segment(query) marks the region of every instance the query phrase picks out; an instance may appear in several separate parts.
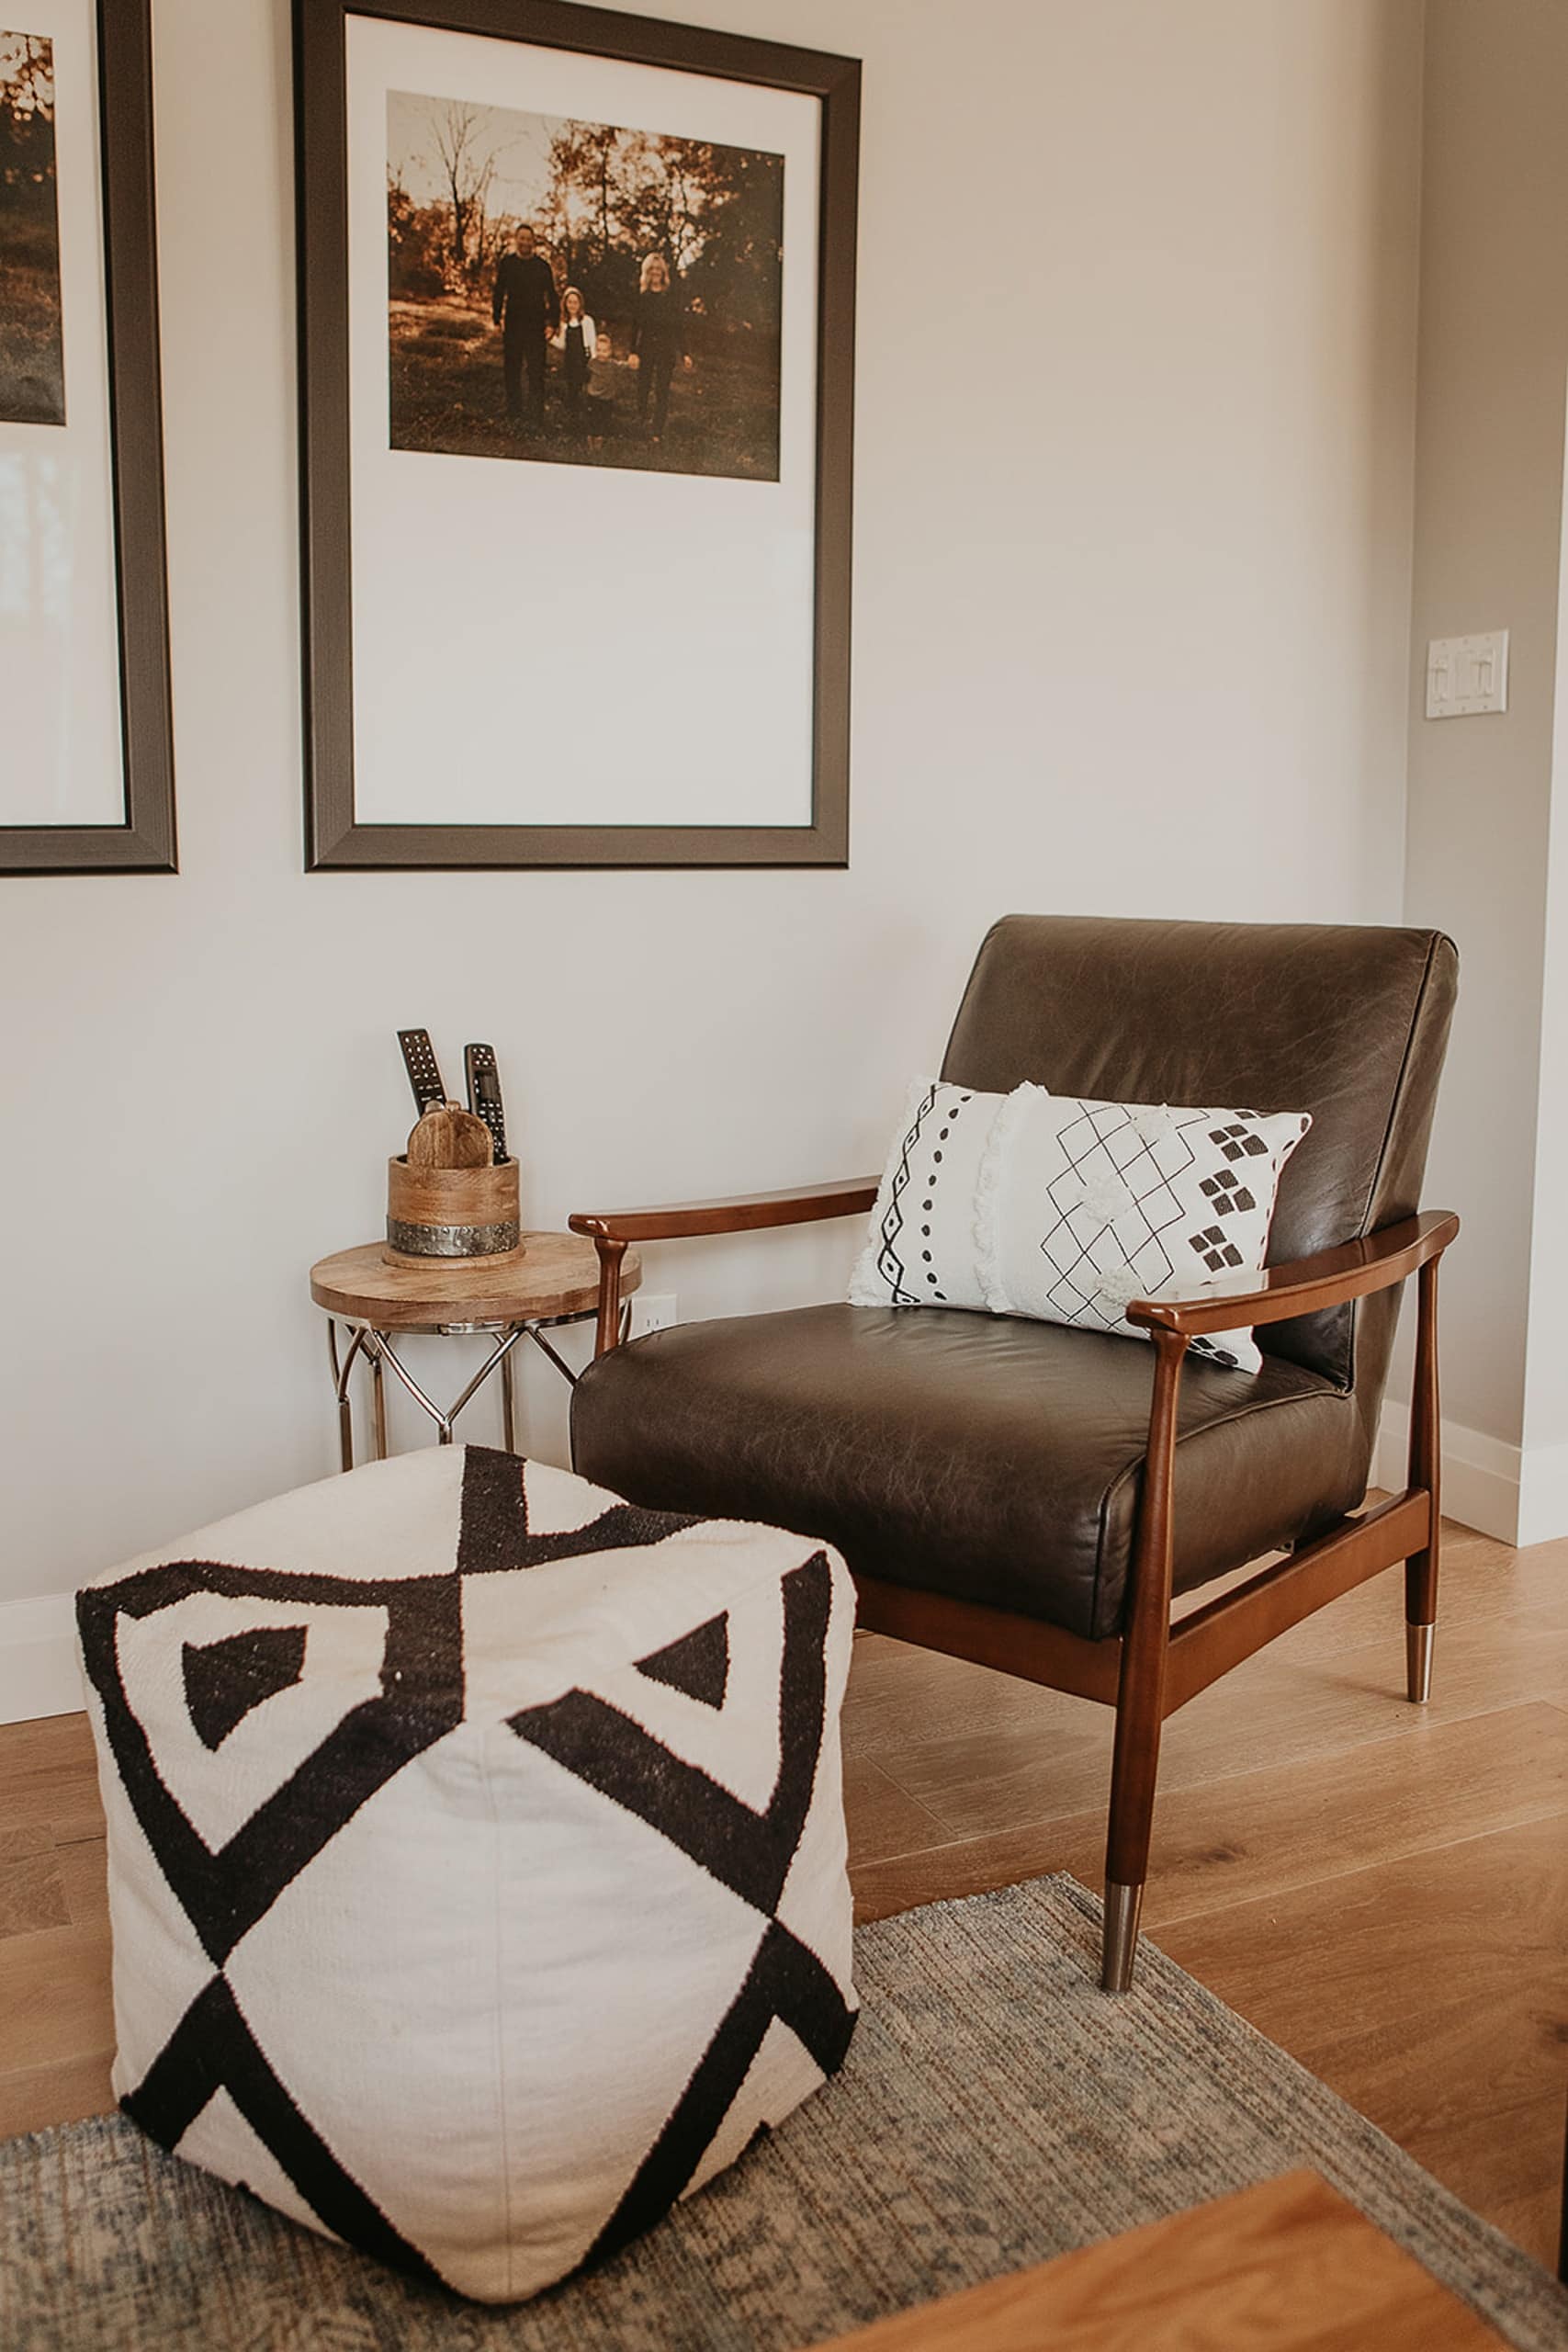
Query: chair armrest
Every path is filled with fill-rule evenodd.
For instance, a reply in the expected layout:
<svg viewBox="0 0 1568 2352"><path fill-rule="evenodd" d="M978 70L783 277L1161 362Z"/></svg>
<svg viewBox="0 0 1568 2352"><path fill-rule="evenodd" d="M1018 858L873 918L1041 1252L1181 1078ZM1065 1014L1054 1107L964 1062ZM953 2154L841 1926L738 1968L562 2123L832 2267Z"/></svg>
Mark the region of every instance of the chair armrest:
<svg viewBox="0 0 1568 2352"><path fill-rule="evenodd" d="M1133 1302L1123 1309L1129 1323L1189 1338L1306 1315L1396 1283L1441 1253L1459 1233L1459 1219L1452 1212L1426 1212L1338 1248L1264 1271L1252 1292L1220 1291L1212 1287L1189 1298Z"/></svg>
<svg viewBox="0 0 1568 2352"><path fill-rule="evenodd" d="M879 1180L871 1178L836 1183L612 1213L576 1213L568 1218L570 1230L592 1238L628 1243L743 1232L867 1213L875 1202Z"/></svg>

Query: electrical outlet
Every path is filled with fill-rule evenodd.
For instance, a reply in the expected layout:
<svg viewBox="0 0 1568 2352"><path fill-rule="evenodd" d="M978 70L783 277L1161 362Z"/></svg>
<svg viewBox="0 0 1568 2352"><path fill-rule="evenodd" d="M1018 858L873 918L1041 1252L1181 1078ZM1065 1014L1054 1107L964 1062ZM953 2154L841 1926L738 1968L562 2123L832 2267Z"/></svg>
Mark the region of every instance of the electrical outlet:
<svg viewBox="0 0 1568 2352"><path fill-rule="evenodd" d="M676 1296L672 1294L648 1295L639 1293L632 1299L632 1315L629 1337L634 1339L671 1327L678 1320Z"/></svg>

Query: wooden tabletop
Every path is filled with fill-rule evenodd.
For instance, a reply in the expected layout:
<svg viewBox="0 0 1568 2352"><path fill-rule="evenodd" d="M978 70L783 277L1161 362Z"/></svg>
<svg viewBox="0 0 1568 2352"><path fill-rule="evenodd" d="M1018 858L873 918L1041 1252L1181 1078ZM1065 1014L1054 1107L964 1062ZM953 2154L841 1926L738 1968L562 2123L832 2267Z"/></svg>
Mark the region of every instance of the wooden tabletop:
<svg viewBox="0 0 1568 2352"><path fill-rule="evenodd" d="M389 1260L382 1241L360 1245L320 1260L310 1272L311 1299L329 1313L386 1331L458 1323L507 1322L592 1312L598 1305L598 1259L592 1241L564 1232L525 1232L520 1254L508 1253L502 1259L434 1260L419 1264ZM641 1264L636 1250L628 1250L621 1265L621 1290L625 1295L640 1286Z"/></svg>
<svg viewBox="0 0 1568 2352"><path fill-rule="evenodd" d="M1213 2347L1222 2352L1497 2352L1504 2340L1313 2172L1296 2171L1258 2187L891 2318L819 2347L819 2352L1150 2352L1154 2346Z"/></svg>

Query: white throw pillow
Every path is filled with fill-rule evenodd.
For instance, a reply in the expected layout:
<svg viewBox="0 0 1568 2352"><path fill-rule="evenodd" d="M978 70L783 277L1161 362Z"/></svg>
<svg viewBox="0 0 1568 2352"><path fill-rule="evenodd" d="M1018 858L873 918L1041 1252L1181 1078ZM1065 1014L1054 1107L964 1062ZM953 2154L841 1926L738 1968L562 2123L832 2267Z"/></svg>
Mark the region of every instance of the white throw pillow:
<svg viewBox="0 0 1568 2352"><path fill-rule="evenodd" d="M853 1304L961 1306L1141 1338L1122 1311L1132 1299L1190 1295L1198 1288L1247 1287L1264 1266L1280 1175L1311 1123L1308 1114L1106 1102L1058 1096L1028 1083L1003 1098L936 1084L920 1088L880 1186L868 1247L857 1266L849 1295ZM1221 1364L1257 1373L1262 1359L1248 1329L1195 1339L1192 1349ZM972 1123L958 1154L956 1110Z"/></svg>

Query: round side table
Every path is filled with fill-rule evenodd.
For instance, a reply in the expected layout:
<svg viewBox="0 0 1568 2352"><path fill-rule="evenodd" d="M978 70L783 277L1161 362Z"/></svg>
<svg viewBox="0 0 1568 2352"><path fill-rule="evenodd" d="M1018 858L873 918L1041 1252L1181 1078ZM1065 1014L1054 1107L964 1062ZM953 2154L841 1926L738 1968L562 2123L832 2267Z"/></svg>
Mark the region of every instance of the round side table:
<svg viewBox="0 0 1568 2352"><path fill-rule="evenodd" d="M493 1260L433 1260L419 1265L390 1261L379 1241L344 1250L317 1262L310 1271L311 1299L325 1311L344 1470L355 1465L350 1375L361 1356L371 1367L375 1458L387 1458L385 1373L389 1369L436 1427L440 1444L452 1443L456 1419L499 1366L502 1377L504 1437L508 1451L516 1451L513 1351L524 1337L533 1341L570 1384L577 1377L545 1335L549 1329L594 1317L599 1302L599 1264L593 1241L567 1233L528 1232L520 1256ZM393 1346L394 1335L474 1336L490 1336L491 1351L448 1408L442 1408L413 1377ZM636 1291L642 1278L637 1252L627 1250L620 1272L623 1296ZM339 1320L349 1332L346 1347L339 1351Z"/></svg>

